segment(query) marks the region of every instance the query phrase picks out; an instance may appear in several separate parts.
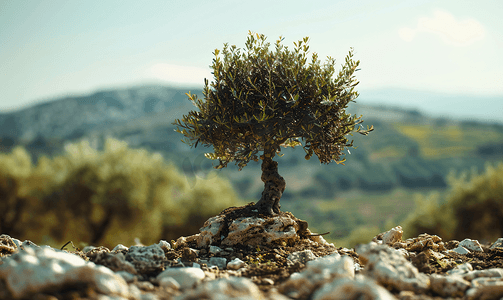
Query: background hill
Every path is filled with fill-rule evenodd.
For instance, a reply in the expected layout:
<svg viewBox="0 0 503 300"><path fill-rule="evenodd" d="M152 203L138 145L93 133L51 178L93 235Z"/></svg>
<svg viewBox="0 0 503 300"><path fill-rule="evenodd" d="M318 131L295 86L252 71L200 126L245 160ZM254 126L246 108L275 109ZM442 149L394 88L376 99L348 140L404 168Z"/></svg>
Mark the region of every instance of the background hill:
<svg viewBox="0 0 503 300"><path fill-rule="evenodd" d="M345 237L352 227L370 222L377 226L383 226L386 220L400 221L414 205L411 200L411 193L433 189L440 190L446 187L446 177L450 172L470 169L481 170L486 163L502 160L503 156L503 125L498 123L455 120L427 116L416 110L374 105L363 105L359 102L350 104L350 112L363 116L364 125L374 125L375 131L367 137L354 136L355 149L350 149L345 166L335 164L321 165L315 156L308 162L304 158L305 154L301 148L283 150L284 156L276 159L279 163L279 173L285 178L287 186L282 201L283 209L289 210L324 231L333 231L331 238ZM60 154L67 143L88 139L94 147L101 149L107 136L126 141L133 148L141 148L160 153L168 160L173 161L185 174L190 185L195 186L199 180L205 180L212 169L212 162L202 156L213 149L201 147L191 149L180 141L183 136L174 131L173 121L195 108L184 94L189 91L200 94L200 89L177 88L151 85L131 88L101 91L85 96L61 98L17 111L0 114L0 152L8 152L18 145L26 147L35 162L41 155L54 156ZM232 164L217 173L228 178L240 196L250 201L258 201L264 185L260 180L260 163L251 163L240 172Z"/></svg>

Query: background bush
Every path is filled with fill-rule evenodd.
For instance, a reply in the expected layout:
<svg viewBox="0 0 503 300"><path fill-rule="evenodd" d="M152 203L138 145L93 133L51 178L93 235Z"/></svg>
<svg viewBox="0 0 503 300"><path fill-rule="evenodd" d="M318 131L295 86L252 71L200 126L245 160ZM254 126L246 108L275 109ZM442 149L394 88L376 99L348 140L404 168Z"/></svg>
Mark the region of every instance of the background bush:
<svg viewBox="0 0 503 300"><path fill-rule="evenodd" d="M503 235L503 161L493 166L488 164L483 173L478 174L472 170L471 174L464 172L458 176L451 174L447 180L450 190L443 196L437 192L426 196L418 195L416 201L416 210L405 220L404 229L407 236L416 236L421 233L437 234L445 240L454 239L461 240L465 238L478 239L485 242L491 242Z"/></svg>
<svg viewBox="0 0 503 300"><path fill-rule="evenodd" d="M102 152L92 148L86 141L66 146L64 155L53 158L41 157L36 166L32 165L29 155L23 148L15 148L12 153L0 156L0 231L20 239L29 239L37 243L60 245L70 240L86 244L103 245L112 247L119 243L133 245L135 237L145 244L156 242L160 239L175 239L180 236L197 233L205 220L228 207L242 204L228 181L213 175L204 180L198 177L193 188L189 186L187 179L174 165L165 162L160 154L153 154L141 149L130 149L125 142L108 138Z"/></svg>

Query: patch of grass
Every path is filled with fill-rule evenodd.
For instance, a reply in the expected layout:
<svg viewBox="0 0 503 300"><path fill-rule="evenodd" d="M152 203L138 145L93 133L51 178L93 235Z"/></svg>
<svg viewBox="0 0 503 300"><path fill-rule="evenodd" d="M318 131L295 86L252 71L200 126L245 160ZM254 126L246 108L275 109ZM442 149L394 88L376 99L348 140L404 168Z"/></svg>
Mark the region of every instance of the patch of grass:
<svg viewBox="0 0 503 300"><path fill-rule="evenodd" d="M499 131L489 128L463 128L459 125L438 126L431 124L412 124L394 123L393 125L396 130L402 134L416 141L420 146L420 152L425 158L432 159L450 157L454 156L458 157L471 155L476 150L478 146L499 140L503 140L503 134Z"/></svg>

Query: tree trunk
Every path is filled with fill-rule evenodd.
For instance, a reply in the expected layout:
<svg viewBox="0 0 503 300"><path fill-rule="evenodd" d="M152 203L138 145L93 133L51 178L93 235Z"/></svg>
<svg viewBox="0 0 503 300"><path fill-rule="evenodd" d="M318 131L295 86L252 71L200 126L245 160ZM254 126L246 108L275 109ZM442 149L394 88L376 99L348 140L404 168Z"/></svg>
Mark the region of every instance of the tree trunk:
<svg viewBox="0 0 503 300"><path fill-rule="evenodd" d="M263 181L265 185L263 193L261 198L255 205L259 212L263 214L270 215L278 214L280 211L280 206L279 202L285 189L286 184L284 178L278 174L277 162L274 161L269 157L264 158L261 166L262 172L261 180Z"/></svg>

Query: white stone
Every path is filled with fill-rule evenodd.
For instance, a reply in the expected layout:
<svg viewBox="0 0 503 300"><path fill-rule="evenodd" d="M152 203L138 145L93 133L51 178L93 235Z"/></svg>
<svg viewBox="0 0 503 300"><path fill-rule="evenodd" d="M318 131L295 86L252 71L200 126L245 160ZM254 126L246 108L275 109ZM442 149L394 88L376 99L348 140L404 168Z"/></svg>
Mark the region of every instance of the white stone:
<svg viewBox="0 0 503 300"><path fill-rule="evenodd" d="M126 260L133 264L137 272L142 274L160 270L163 268L164 262L167 260L163 250L158 244L154 244L149 246L131 246L126 256Z"/></svg>
<svg viewBox="0 0 503 300"><path fill-rule="evenodd" d="M503 298L503 278L477 278L472 281L472 287L465 293L466 299L474 300L477 299L498 299Z"/></svg>
<svg viewBox="0 0 503 300"><path fill-rule="evenodd" d="M316 242L320 245L325 245L335 247L334 243L329 243L322 237L324 236L319 235L317 236L311 236L310 239L315 242Z"/></svg>
<svg viewBox="0 0 503 300"><path fill-rule="evenodd" d="M342 257L337 253L335 253L315 260L307 262L306 267L301 273L293 273L288 280L281 285L279 289L282 293L292 298L303 298L308 296L313 292L316 287L333 280L337 278L354 278L355 274L354 261L346 255Z"/></svg>
<svg viewBox="0 0 503 300"><path fill-rule="evenodd" d="M136 285L132 284L131 284L128 286L129 290L129 299L139 299L143 300L142 297L141 291L140 290ZM101 298L99 299L101 300Z"/></svg>
<svg viewBox="0 0 503 300"><path fill-rule="evenodd" d="M181 289L191 288L201 281L205 278L205 273L199 268L187 267L182 268L170 268L160 273L157 277L159 283L163 282L163 278L171 277L179 283Z"/></svg>
<svg viewBox="0 0 503 300"><path fill-rule="evenodd" d="M430 285L432 290L436 293L443 297L463 297L466 290L472 285L460 275L450 275L446 276L435 274L430 275Z"/></svg>
<svg viewBox="0 0 503 300"><path fill-rule="evenodd" d="M136 276L130 273L131 272L123 271L119 271L115 272L116 275L120 275L127 283L135 282L134 281L136 277Z"/></svg>
<svg viewBox="0 0 503 300"><path fill-rule="evenodd" d="M360 275L357 275L354 280L349 278L345 278L337 279L324 285L314 293L312 299L315 300L344 300L355 299L378 300L391 300L396 299L391 293L384 288L380 286L373 280Z"/></svg>
<svg viewBox="0 0 503 300"><path fill-rule="evenodd" d="M482 252L483 252L483 250L480 244L477 240L465 239L459 243L459 246L461 246L471 251Z"/></svg>
<svg viewBox="0 0 503 300"><path fill-rule="evenodd" d="M20 248L24 250L27 247L41 247L29 240L26 240L21 243L21 247Z"/></svg>
<svg viewBox="0 0 503 300"><path fill-rule="evenodd" d="M397 242L401 241L403 235L403 231L401 226L397 226L384 233L382 240L384 244L391 245Z"/></svg>
<svg viewBox="0 0 503 300"><path fill-rule="evenodd" d="M150 281L139 281L135 283L136 286L142 290L147 291L152 291L156 288L155 287Z"/></svg>
<svg viewBox="0 0 503 300"><path fill-rule="evenodd" d="M360 256L360 260L365 266L363 274L372 278L382 285L387 288L394 288L398 290L413 291L417 293L423 293L429 288L429 280L428 276L418 271L410 262L406 260L400 252L386 245L379 245L374 242L361 245L357 247L356 251Z"/></svg>
<svg viewBox="0 0 503 300"><path fill-rule="evenodd" d="M288 263L292 265L298 262L301 263L305 264L309 261L315 260L317 258L311 250L306 250L302 251L298 251L292 253L287 257Z"/></svg>
<svg viewBox="0 0 503 300"><path fill-rule="evenodd" d="M473 266L469 263L464 263L459 265L448 271L447 272L448 274L457 275L462 275L470 271L473 271Z"/></svg>
<svg viewBox="0 0 503 300"><path fill-rule="evenodd" d="M230 261L227 265L227 269L233 270L237 270L241 268L246 266L246 263L238 258L233 259L235 260Z"/></svg>
<svg viewBox="0 0 503 300"><path fill-rule="evenodd" d="M204 223L203 228L201 228L199 233L196 239L197 245L200 247L206 247L219 239L221 230L222 230L224 223L224 217L221 215L217 215L217 216L210 218Z"/></svg>
<svg viewBox="0 0 503 300"><path fill-rule="evenodd" d="M180 289L180 285L177 280L176 280L172 277L163 277L159 279L158 280L159 285L166 288L170 288L175 290L179 290Z"/></svg>
<svg viewBox="0 0 503 300"><path fill-rule="evenodd" d="M220 257L211 257L209 260L209 265L213 265L218 267L220 270L225 269L227 262L226 258Z"/></svg>
<svg viewBox="0 0 503 300"><path fill-rule="evenodd" d="M472 271L467 273L462 276L466 280L473 280L477 278L486 277L492 277L499 278L503 277L503 268L490 268L492 269L478 270Z"/></svg>
<svg viewBox="0 0 503 300"><path fill-rule="evenodd" d="M193 290L187 291L176 299L182 300L197 299L224 300L237 299L250 299L248 300L257 299L264 299L264 297L258 288L250 279L243 277L231 277L227 278L221 278L203 283ZM274 298L280 300L285 298L281 296Z"/></svg>
<svg viewBox="0 0 503 300"><path fill-rule="evenodd" d="M126 246L122 244L119 244L115 246L112 250L112 252L126 251L128 250L128 246L127 248Z"/></svg>
<svg viewBox="0 0 503 300"><path fill-rule="evenodd" d="M456 248L451 250L459 254L466 254L471 252L467 249L461 246L459 246Z"/></svg>
<svg viewBox="0 0 503 300"><path fill-rule="evenodd" d="M490 248L491 249L493 249L497 247L503 247L503 238L498 238L498 240L491 245Z"/></svg>
<svg viewBox="0 0 503 300"><path fill-rule="evenodd" d="M13 238L10 239L13 241L17 248L20 248L21 247L21 243L22 243L19 239ZM3 236L7 236L5 237L9 238L11 237L7 235L2 235ZM1 239L1 236L0 237Z"/></svg>
<svg viewBox="0 0 503 300"><path fill-rule="evenodd" d="M297 230L299 229L298 223L293 218L285 216L278 216L267 220L257 217L244 217L235 219L229 226L229 233L222 241L222 245L230 245L243 244L254 245L269 244L276 241L287 242L290 240L298 240Z"/></svg>
<svg viewBox="0 0 503 300"><path fill-rule="evenodd" d="M170 243L164 240L160 240L158 244L159 246L160 247L165 251L171 250L171 246Z"/></svg>
<svg viewBox="0 0 503 300"><path fill-rule="evenodd" d="M216 246L209 246L209 252L215 254L217 254L223 251L220 247Z"/></svg>
<svg viewBox="0 0 503 300"><path fill-rule="evenodd" d="M87 262L76 255L44 246L38 248L32 247L28 247L24 250L2 259L3 264L0 267L0 277L5 283L7 288L14 298L28 298L32 293L36 293L51 289L52 290L61 288L78 283L88 283L94 285L99 292L103 294L111 294L128 297L128 286L124 279L107 268L102 266L98 266L91 262Z"/></svg>

